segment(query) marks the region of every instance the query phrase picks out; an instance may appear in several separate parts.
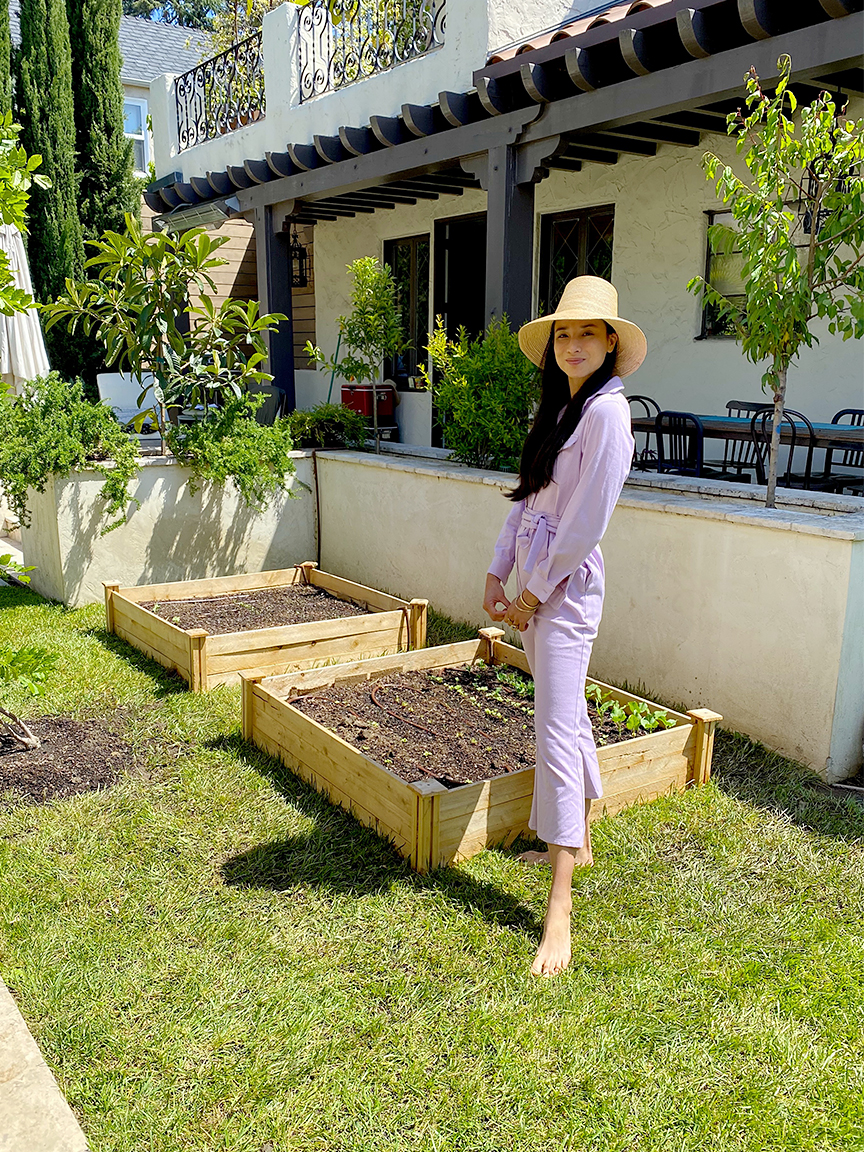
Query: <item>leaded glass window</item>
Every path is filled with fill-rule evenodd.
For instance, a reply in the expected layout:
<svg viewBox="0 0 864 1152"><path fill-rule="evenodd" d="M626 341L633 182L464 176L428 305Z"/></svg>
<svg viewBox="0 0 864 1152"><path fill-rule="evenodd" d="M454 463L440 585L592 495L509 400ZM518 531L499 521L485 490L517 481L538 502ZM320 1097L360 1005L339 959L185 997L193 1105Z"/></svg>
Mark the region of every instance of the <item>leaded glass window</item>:
<svg viewBox="0 0 864 1152"><path fill-rule="evenodd" d="M568 281L578 275L592 275L611 280L612 269L614 206L606 205L577 211L543 216L541 222L541 256L539 302L540 315L553 311Z"/></svg>

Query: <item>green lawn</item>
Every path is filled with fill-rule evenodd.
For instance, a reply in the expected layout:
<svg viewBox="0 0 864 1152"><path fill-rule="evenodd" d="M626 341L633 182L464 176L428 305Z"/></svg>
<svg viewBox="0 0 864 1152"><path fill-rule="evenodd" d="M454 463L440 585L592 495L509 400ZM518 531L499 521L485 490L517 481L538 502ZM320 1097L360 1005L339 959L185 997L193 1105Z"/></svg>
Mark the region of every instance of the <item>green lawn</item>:
<svg viewBox="0 0 864 1152"><path fill-rule="evenodd" d="M864 809L823 796L797 768L738 737L719 735L711 786L646 805L594 825L596 867L576 879L573 968L557 981L529 977L549 879L541 872L522 870L511 853L486 852L461 867L418 878L383 843L240 740L238 691L194 697L140 655L104 633L100 607L68 611L21 590L0 590L0 641L57 644L62 658L48 695L25 708L90 716L120 710L140 765L111 790L45 806L0 809L0 968L96 1152L301 1152L713 1152L864 1149Z"/></svg>

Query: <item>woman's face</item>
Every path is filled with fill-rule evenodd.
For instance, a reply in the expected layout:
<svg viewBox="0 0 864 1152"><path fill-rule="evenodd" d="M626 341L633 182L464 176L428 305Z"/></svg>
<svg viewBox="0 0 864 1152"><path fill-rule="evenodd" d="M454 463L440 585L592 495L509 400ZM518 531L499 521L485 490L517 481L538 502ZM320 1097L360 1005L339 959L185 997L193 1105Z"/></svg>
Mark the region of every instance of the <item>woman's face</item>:
<svg viewBox="0 0 864 1152"><path fill-rule="evenodd" d="M615 348L618 338L616 333L601 320L588 320L580 321L558 320L555 324L553 343L557 364L570 380L571 395L596 371L601 367L607 354Z"/></svg>

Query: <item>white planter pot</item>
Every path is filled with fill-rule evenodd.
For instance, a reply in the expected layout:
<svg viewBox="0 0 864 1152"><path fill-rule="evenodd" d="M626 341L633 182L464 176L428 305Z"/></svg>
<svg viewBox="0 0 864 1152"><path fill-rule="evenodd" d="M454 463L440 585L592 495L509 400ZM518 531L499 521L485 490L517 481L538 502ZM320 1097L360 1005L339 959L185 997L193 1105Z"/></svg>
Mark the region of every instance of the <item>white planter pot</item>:
<svg viewBox="0 0 864 1152"><path fill-rule="evenodd" d="M401 443L422 446L431 446L432 434L432 392L428 390L422 391L398 392L399 402L396 408L396 417Z"/></svg>

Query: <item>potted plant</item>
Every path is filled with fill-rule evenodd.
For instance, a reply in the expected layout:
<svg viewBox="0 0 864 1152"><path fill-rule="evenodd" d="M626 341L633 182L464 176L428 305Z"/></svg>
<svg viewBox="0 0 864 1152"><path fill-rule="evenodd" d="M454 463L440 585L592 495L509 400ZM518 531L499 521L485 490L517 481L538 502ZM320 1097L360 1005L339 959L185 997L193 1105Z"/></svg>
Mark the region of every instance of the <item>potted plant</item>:
<svg viewBox="0 0 864 1152"><path fill-rule="evenodd" d="M353 284L351 295L352 312L348 315L338 317L339 340L335 356L328 361L320 348L307 341L305 350L308 357L326 367L346 381L371 384L371 411L376 452L380 451L379 424L379 385L383 359L394 356L407 346L403 338L396 282L389 268L381 266L376 257L362 257L347 266ZM339 350L343 345L347 350L339 359Z"/></svg>

